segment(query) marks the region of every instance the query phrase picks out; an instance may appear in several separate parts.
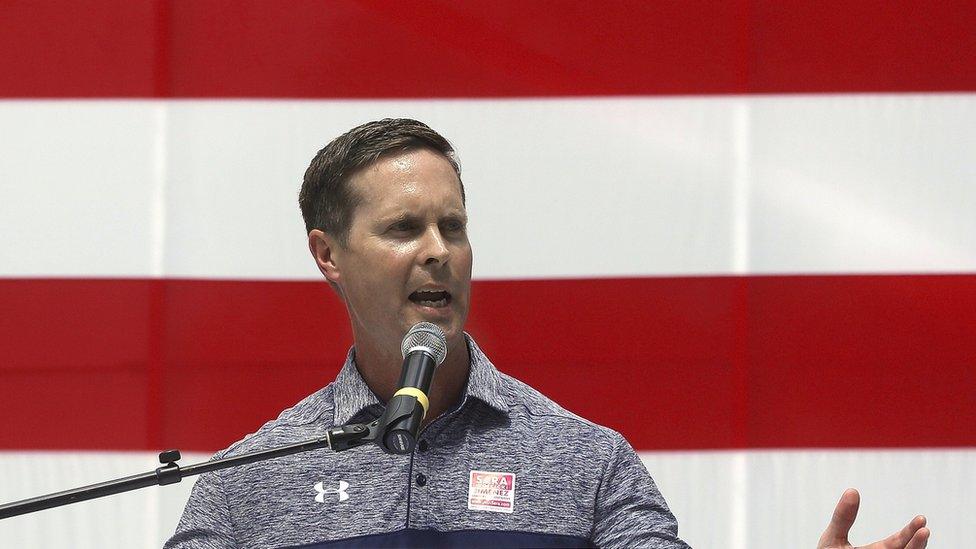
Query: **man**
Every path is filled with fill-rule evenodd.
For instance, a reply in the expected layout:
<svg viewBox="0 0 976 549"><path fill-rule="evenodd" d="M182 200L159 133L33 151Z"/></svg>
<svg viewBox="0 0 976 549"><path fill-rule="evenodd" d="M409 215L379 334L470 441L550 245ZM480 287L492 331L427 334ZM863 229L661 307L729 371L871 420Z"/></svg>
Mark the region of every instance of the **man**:
<svg viewBox="0 0 976 549"><path fill-rule="evenodd" d="M419 121L386 119L356 127L321 149L308 168L299 198L311 252L321 272L346 305L355 341L337 380L281 414L278 419L217 455L227 456L320 437L332 426L373 421L396 390L401 367L400 341L412 325L425 320L436 324L445 332L449 353L433 379L429 408L416 450L408 456L389 455L372 445L338 454L322 450L215 472L198 479L177 531L166 547L253 547L349 545L378 546L552 546L688 547L677 536L677 523L640 459L621 435L571 414L526 385L498 371L463 329L469 309L472 252L467 235L464 191L454 151L448 141ZM856 509L856 492L845 493L820 547L843 547ZM879 547L924 547L928 533L919 517Z"/></svg>

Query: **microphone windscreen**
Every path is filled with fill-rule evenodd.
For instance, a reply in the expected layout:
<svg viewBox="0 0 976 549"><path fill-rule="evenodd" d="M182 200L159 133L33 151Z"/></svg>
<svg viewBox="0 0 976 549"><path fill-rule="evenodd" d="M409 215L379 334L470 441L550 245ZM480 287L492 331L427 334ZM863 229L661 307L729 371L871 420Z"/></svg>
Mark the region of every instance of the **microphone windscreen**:
<svg viewBox="0 0 976 549"><path fill-rule="evenodd" d="M447 346L446 337L443 331L435 324L428 322L421 322L414 325L403 338L401 346L402 356L405 358L412 348L423 347L429 350L433 356L437 365L440 365L445 359L448 351Z"/></svg>

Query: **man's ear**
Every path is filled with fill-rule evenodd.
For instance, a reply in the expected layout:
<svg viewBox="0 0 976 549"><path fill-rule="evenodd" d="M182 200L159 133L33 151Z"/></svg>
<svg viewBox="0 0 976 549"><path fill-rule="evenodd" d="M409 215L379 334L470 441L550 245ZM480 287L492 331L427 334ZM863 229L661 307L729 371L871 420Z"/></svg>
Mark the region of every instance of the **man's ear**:
<svg viewBox="0 0 976 549"><path fill-rule="evenodd" d="M309 249L320 271L327 280L335 287L341 281L341 272L337 260L337 252L339 252L339 245L336 239L320 230L314 229L308 233L308 241Z"/></svg>

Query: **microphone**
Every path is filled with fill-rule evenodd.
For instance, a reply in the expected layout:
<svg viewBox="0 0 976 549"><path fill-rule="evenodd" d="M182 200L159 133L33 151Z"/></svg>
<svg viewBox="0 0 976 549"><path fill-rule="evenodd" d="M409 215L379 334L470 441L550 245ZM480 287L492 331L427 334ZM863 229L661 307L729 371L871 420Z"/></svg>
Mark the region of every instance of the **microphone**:
<svg viewBox="0 0 976 549"><path fill-rule="evenodd" d="M381 439L381 446L386 452L396 454L408 454L413 451L421 424L429 408L429 401L427 396L436 367L444 361L447 355L447 344L445 335L437 325L429 322L421 322L414 325L402 339L401 350L404 360L398 389L388 403L380 423L383 427L384 432Z"/></svg>

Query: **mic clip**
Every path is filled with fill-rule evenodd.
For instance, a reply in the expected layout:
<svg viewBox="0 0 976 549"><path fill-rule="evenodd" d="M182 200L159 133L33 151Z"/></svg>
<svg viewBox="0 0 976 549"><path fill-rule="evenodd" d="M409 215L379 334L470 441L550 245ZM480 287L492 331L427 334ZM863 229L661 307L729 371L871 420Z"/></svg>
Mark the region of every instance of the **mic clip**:
<svg viewBox="0 0 976 549"><path fill-rule="evenodd" d="M403 455L412 453L417 441L416 433L427 411L418 398L411 394L400 393L391 398L383 414L374 424L380 432L377 442L382 449L387 453Z"/></svg>
<svg viewBox="0 0 976 549"><path fill-rule="evenodd" d="M417 399L403 395L397 395L392 398L381 416L369 424L349 424L335 427L328 430L329 447L334 451L338 452L365 445L375 442L385 453L401 455L412 453L417 441L410 426L420 424L425 414L425 410Z"/></svg>

